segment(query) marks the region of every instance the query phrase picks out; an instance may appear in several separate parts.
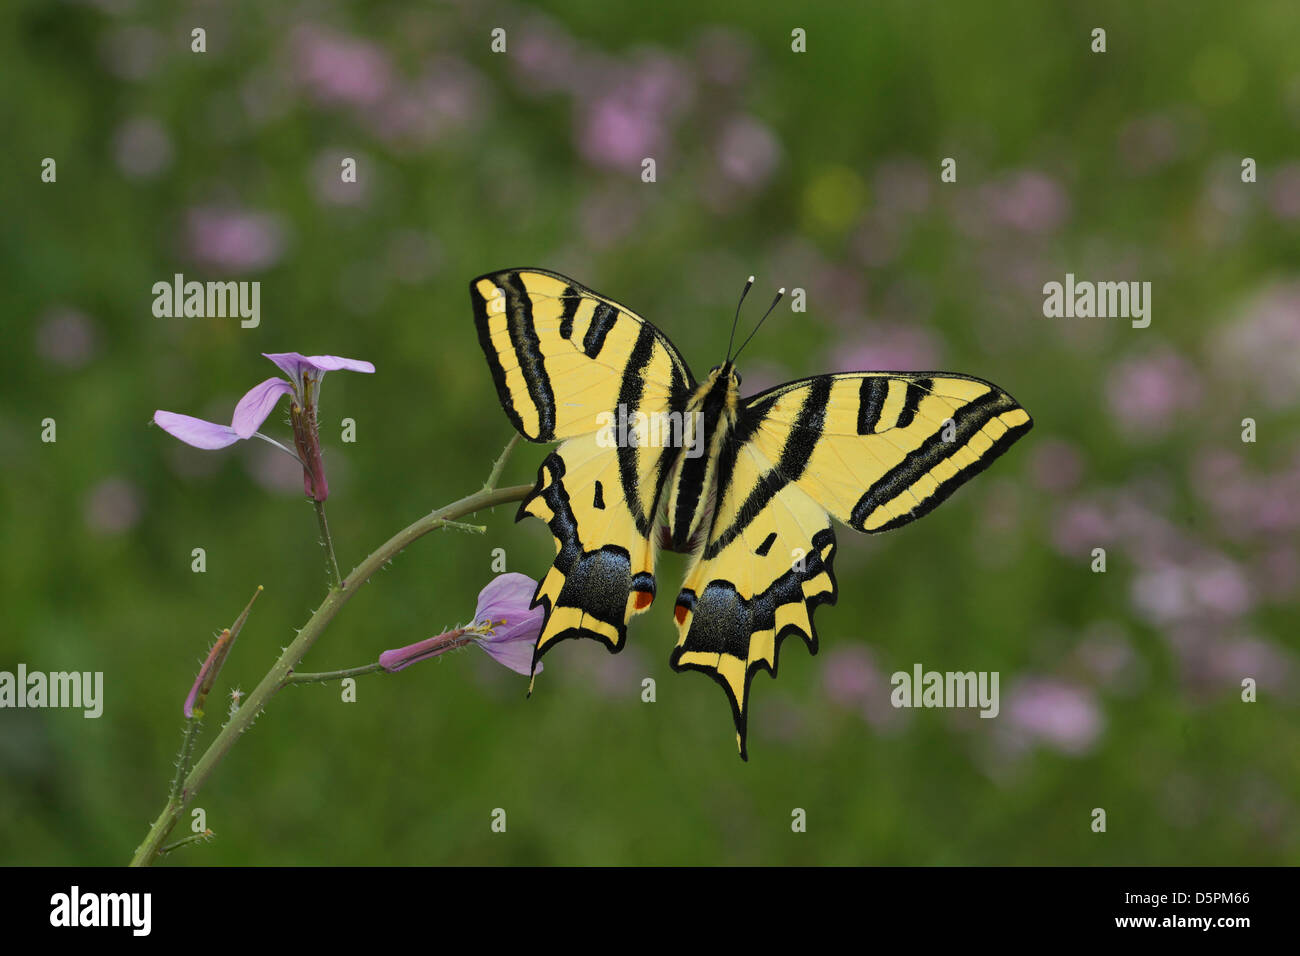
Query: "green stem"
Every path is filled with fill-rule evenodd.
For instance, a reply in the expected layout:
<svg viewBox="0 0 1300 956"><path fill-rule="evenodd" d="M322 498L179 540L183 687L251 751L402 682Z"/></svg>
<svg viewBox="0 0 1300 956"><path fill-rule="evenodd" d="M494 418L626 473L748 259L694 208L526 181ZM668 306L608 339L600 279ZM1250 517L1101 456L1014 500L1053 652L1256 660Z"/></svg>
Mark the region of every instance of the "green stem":
<svg viewBox="0 0 1300 956"><path fill-rule="evenodd" d="M324 601L209 746L184 779L176 799L168 801L131 859L131 866L149 865L155 860L166 836L174 826L182 813L241 735L250 727L275 694L290 678L294 669L338 613L370 578L414 541L454 520L486 508L523 499L534 487L530 484L478 492L426 515L400 531L364 559L338 587L331 589Z"/></svg>
<svg viewBox="0 0 1300 956"><path fill-rule="evenodd" d="M334 586L340 588L344 586L326 516L323 502L313 500L320 528L322 546L325 550L334 579Z"/></svg>
<svg viewBox="0 0 1300 956"><path fill-rule="evenodd" d="M295 672L286 680L285 684L308 683L322 683L384 670L378 662L368 664L346 669L325 672L305 673Z"/></svg>
<svg viewBox="0 0 1300 956"><path fill-rule="evenodd" d="M209 829L202 833L189 836L161 848L158 852L158 857L172 852L184 846L198 842L206 842L212 839L215 834Z"/></svg>
<svg viewBox="0 0 1300 956"><path fill-rule="evenodd" d="M201 725L201 719L196 716L187 720L185 735L181 749L178 755L176 772L169 790L169 801L174 801L178 797L184 776L188 773L193 752L194 744Z"/></svg>
<svg viewBox="0 0 1300 956"><path fill-rule="evenodd" d="M511 437L501 454L495 462L483 487L482 491L490 491L496 488L498 482L507 460L520 439L520 434L516 431Z"/></svg>

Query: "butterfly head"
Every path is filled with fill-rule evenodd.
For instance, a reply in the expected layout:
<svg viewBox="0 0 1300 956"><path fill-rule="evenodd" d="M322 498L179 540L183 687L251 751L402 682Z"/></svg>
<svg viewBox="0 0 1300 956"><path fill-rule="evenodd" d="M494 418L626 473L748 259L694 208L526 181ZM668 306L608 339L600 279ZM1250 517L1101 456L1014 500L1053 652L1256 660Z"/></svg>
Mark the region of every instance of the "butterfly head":
<svg viewBox="0 0 1300 956"><path fill-rule="evenodd" d="M729 382L730 387L736 388L740 386L742 379L741 375L732 362L728 361L721 365L715 365L710 370L708 381L711 385L721 379Z"/></svg>

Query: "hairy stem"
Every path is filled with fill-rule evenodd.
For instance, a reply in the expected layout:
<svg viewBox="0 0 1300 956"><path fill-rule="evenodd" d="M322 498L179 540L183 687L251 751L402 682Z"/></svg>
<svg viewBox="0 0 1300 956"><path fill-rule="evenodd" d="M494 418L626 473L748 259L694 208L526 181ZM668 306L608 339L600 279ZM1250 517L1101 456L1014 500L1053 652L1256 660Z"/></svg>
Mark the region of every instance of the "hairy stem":
<svg viewBox="0 0 1300 956"><path fill-rule="evenodd" d="M177 769L169 791L169 801L177 800L184 777L189 772L196 737L201 726L201 719L196 716L187 720L183 744L177 759Z"/></svg>
<svg viewBox="0 0 1300 956"><path fill-rule="evenodd" d="M150 865L156 858L165 839L183 812L242 734L249 728L278 690L290 681L294 669L338 613L373 575L414 541L462 517L499 504L522 500L532 489L533 485L517 485L504 488L480 491L422 517L397 533L363 560L336 588L332 588L320 606L238 710L232 716L186 776L175 799L169 799L130 861L132 866Z"/></svg>
<svg viewBox="0 0 1300 956"><path fill-rule="evenodd" d="M344 583L337 560L333 543L325 513L323 501L313 501L321 533L321 542L327 556L334 581L334 586L340 588L344 587Z"/></svg>
<svg viewBox="0 0 1300 956"><path fill-rule="evenodd" d="M350 668L332 671L311 673L305 672L296 672L291 674L285 682L286 684L307 683L324 683L383 670L383 667L377 662Z"/></svg>

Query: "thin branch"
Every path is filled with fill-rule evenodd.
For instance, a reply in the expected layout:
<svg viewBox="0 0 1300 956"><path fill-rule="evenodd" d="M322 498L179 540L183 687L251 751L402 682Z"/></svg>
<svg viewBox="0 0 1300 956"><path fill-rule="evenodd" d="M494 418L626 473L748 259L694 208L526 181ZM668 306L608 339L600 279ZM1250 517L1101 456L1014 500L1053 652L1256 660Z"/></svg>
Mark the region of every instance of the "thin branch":
<svg viewBox="0 0 1300 956"><path fill-rule="evenodd" d="M320 529L322 546L326 553L329 563L329 567L333 574L334 586L340 588L344 586L325 512L323 501L313 500Z"/></svg>
<svg viewBox="0 0 1300 956"><path fill-rule="evenodd" d="M520 439L520 434L516 432L511 437L493 466L483 487L482 491L490 491L496 488L498 482L507 460Z"/></svg>
<svg viewBox="0 0 1300 956"><path fill-rule="evenodd" d="M378 662L346 669L324 672L309 673L305 672L294 672L286 679L285 684L310 683L324 683L384 670Z"/></svg>
<svg viewBox="0 0 1300 956"><path fill-rule="evenodd" d="M177 799L168 802L133 855L131 866L149 865L155 860L167 834L234 744L251 726L278 690L283 687L297 665L340 611L366 582L414 541L454 520L500 504L523 500L533 489L531 483L477 492L422 517L397 533L369 555L344 579L341 587L330 591L320 606L237 711L229 720L186 776Z"/></svg>

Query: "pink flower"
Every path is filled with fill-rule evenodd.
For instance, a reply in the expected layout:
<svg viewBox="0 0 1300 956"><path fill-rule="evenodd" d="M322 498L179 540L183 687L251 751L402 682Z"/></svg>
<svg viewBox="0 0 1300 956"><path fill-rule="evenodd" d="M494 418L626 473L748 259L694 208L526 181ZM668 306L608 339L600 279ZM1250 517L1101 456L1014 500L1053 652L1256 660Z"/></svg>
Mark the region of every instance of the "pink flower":
<svg viewBox="0 0 1300 956"><path fill-rule="evenodd" d="M378 659L380 664L388 673L396 673L414 664L473 642L501 665L527 676L543 670L540 662L533 668L534 651L544 620L544 612L539 608L529 608L538 583L524 574L504 573L494 578L480 593L473 623L408 646L383 652Z"/></svg>
<svg viewBox="0 0 1300 956"><path fill-rule="evenodd" d="M305 493L315 501L324 502L329 495L318 435L317 412L320 385L326 372L340 370L373 373L375 369L371 362L326 355L308 356L291 353L262 353L287 374L289 379L269 378L250 389L237 404L229 426L163 410L155 411L153 422L171 435L196 448L214 450L226 447L240 440L258 437L288 452L284 447L258 431L282 396L293 395L290 413L298 453L297 458L302 466Z"/></svg>

